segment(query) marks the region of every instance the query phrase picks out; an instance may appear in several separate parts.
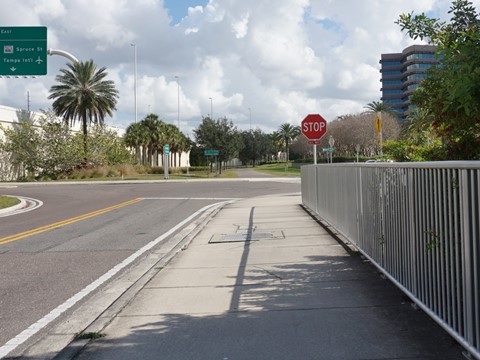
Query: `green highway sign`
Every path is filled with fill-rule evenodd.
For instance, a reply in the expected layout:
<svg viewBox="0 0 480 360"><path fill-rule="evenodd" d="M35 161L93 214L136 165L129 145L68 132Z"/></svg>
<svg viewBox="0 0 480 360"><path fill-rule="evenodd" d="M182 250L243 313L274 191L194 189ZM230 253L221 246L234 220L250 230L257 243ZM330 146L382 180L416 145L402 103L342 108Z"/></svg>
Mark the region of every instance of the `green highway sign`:
<svg viewBox="0 0 480 360"><path fill-rule="evenodd" d="M207 149L205 150L204 151L204 155L207 156L217 156L221 153L220 152L219 150Z"/></svg>
<svg viewBox="0 0 480 360"><path fill-rule="evenodd" d="M333 152L333 149L331 148L323 148L323 152Z"/></svg>
<svg viewBox="0 0 480 360"><path fill-rule="evenodd" d="M47 75L47 27L0 27L0 75L7 76L22 76Z"/></svg>
<svg viewBox="0 0 480 360"><path fill-rule="evenodd" d="M167 143L164 147L164 154L169 155L170 151L169 146Z"/></svg>

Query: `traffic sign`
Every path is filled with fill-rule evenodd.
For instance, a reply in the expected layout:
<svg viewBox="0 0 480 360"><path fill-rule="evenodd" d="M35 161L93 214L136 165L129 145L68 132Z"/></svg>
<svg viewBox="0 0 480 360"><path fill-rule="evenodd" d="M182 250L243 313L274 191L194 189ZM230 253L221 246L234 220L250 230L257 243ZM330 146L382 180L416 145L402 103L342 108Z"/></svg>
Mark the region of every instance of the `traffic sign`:
<svg viewBox="0 0 480 360"><path fill-rule="evenodd" d="M301 125L302 134L307 137L308 140L318 140L326 133L327 127L327 123L325 119L318 114L308 114L302 122Z"/></svg>
<svg viewBox="0 0 480 360"><path fill-rule="evenodd" d="M321 139L317 139L315 140L308 140L308 144L313 145L317 145L321 144Z"/></svg>
<svg viewBox="0 0 480 360"><path fill-rule="evenodd" d="M381 132L382 128L382 120L380 114L377 114L375 120L375 125L377 133L378 135Z"/></svg>
<svg viewBox="0 0 480 360"><path fill-rule="evenodd" d="M169 150L169 145L167 144L165 145L164 146L164 153L165 155L169 155L170 151Z"/></svg>
<svg viewBox="0 0 480 360"><path fill-rule="evenodd" d="M22 76L47 75L47 27L0 27L0 75L13 76Z"/></svg>
<svg viewBox="0 0 480 360"><path fill-rule="evenodd" d="M323 148L323 152L333 152L333 148Z"/></svg>
<svg viewBox="0 0 480 360"><path fill-rule="evenodd" d="M219 150L207 149L205 150L204 151L204 155L207 156L217 156L221 153L220 152Z"/></svg>

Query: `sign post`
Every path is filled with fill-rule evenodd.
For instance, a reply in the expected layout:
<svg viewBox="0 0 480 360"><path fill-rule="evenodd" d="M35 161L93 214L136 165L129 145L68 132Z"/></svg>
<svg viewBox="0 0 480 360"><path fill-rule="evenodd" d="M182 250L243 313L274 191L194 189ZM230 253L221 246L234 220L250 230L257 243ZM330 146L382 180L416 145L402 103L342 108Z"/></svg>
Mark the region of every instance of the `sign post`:
<svg viewBox="0 0 480 360"><path fill-rule="evenodd" d="M327 128L327 122L323 117L318 114L308 114L302 122L301 125L302 134L309 140L308 143L313 145L314 160L314 164L317 164L317 144L319 144L321 138L325 135Z"/></svg>
<svg viewBox="0 0 480 360"><path fill-rule="evenodd" d="M169 179L169 146L167 143L164 147L164 179Z"/></svg>
<svg viewBox="0 0 480 360"><path fill-rule="evenodd" d="M0 75L7 76L24 76L47 75L47 27L0 27Z"/></svg>
<svg viewBox="0 0 480 360"><path fill-rule="evenodd" d="M377 112L375 120L375 125L377 133L377 144L379 145L380 149L380 157L383 158L383 142L382 123L381 112Z"/></svg>

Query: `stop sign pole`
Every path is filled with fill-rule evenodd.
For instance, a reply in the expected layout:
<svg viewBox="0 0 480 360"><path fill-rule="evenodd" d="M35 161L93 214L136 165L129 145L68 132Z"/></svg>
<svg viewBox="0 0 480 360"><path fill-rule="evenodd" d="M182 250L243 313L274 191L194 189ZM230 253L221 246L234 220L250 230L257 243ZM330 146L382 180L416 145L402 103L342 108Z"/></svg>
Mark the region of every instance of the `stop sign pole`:
<svg viewBox="0 0 480 360"><path fill-rule="evenodd" d="M308 114L304 119L301 124L302 134L309 140L308 143L313 145L314 160L314 164L317 164L317 144L320 143L320 139L325 135L327 128L327 123L325 119L321 115L317 114Z"/></svg>

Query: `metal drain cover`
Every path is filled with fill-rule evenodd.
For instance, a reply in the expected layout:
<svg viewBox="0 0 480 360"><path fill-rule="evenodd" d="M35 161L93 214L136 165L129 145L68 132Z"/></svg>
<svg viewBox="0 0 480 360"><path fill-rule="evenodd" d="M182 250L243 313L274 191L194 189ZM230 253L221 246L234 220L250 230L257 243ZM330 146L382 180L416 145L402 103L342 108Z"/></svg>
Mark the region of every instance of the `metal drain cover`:
<svg viewBox="0 0 480 360"><path fill-rule="evenodd" d="M220 243L237 242L256 241L264 239L276 239L285 238L282 232L275 233L269 232L255 232L249 233L241 232L243 233L229 234L217 234L213 235L209 242L210 243Z"/></svg>

